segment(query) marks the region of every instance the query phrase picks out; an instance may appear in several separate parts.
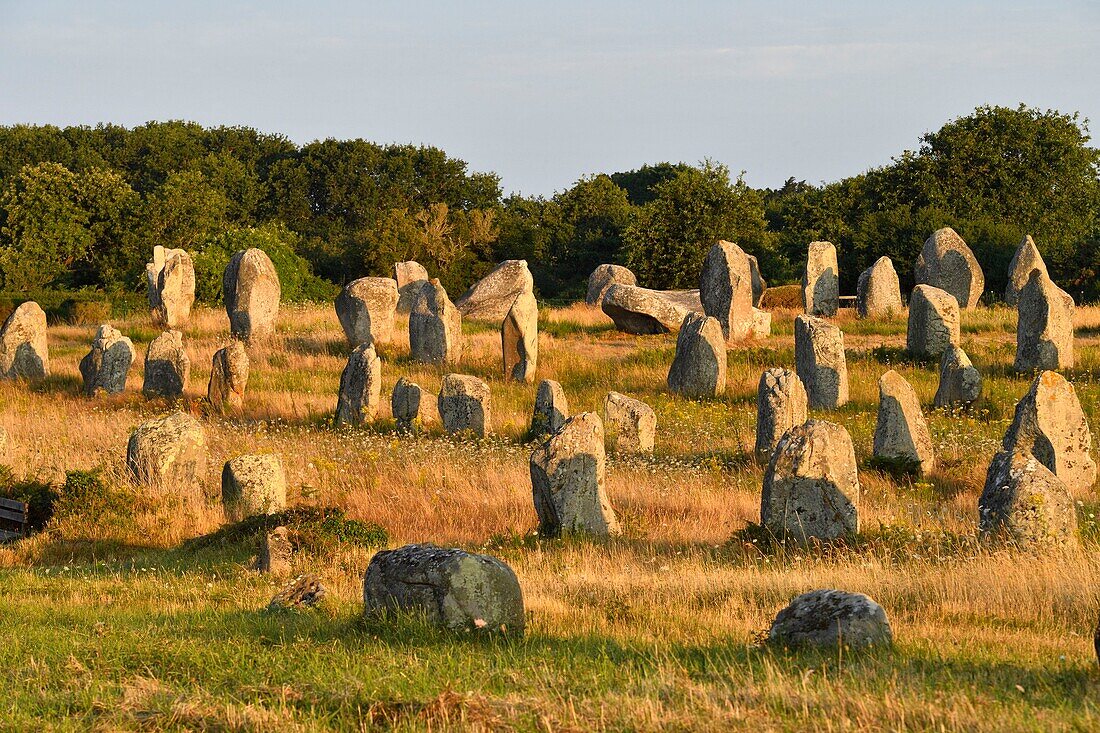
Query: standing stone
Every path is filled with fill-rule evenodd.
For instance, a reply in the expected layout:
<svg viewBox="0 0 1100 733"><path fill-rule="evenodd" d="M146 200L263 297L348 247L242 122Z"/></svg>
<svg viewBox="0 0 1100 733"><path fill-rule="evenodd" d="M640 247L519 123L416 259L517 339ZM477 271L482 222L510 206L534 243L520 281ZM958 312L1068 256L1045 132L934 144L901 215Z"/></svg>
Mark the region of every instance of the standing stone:
<svg viewBox="0 0 1100 733"><path fill-rule="evenodd" d="M910 354L922 357L940 357L948 346L960 344L960 313L958 303L950 293L928 285L917 285L911 294L907 326L906 349Z"/></svg>
<svg viewBox="0 0 1100 733"><path fill-rule="evenodd" d="M214 409L220 413L238 409L242 407L250 371L250 363L246 348L242 342L234 341L213 354L207 397Z"/></svg>
<svg viewBox="0 0 1100 733"><path fill-rule="evenodd" d="M515 574L510 567L498 559L457 549L446 549L427 544L414 545L378 552L371 560L364 576L363 595L365 616L373 618L382 618L397 611L421 616L431 625L455 632L498 633L517 637L523 635L525 619L522 592Z"/></svg>
<svg viewBox="0 0 1100 733"><path fill-rule="evenodd" d="M927 239L917 260L915 271L915 280L918 285L923 284L945 291L955 298L960 308L972 308L976 306L984 290L984 274L972 251L953 229L947 227L938 230Z"/></svg>
<svg viewBox="0 0 1100 733"><path fill-rule="evenodd" d="M859 532L858 510L860 492L854 448L847 430L838 424L812 419L787 432L776 447L764 476L761 509L761 524L777 537L789 537L801 542L813 538L827 540Z"/></svg>
<svg viewBox="0 0 1100 733"><path fill-rule="evenodd" d="M178 398L182 395L186 387L190 372L190 360L183 344L183 336L179 331L171 330L163 333L151 342L145 355L144 370L143 393L148 397Z"/></svg>
<svg viewBox="0 0 1100 733"><path fill-rule="evenodd" d="M1017 349L1014 364L1015 371L1026 373L1046 369L1054 370L1074 367L1075 361L1073 320L1075 305L1071 296L1059 288L1043 271L1033 270L1018 299Z"/></svg>
<svg viewBox="0 0 1100 733"><path fill-rule="evenodd" d="M636 287L637 279L633 272L627 268L619 265L609 264L600 264L591 274L588 280L588 287L586 295L586 303L591 306L600 305L606 292L613 284L623 284Z"/></svg>
<svg viewBox="0 0 1100 733"><path fill-rule="evenodd" d="M380 402L381 378L381 363L372 344L363 343L352 352L341 375L338 400L335 416L335 426L348 425L356 426L374 419Z"/></svg>
<svg viewBox="0 0 1100 733"><path fill-rule="evenodd" d="M619 535L621 531L605 490L605 455L603 426L598 414L587 412L568 419L562 428L537 446L529 459L535 509L539 519L539 535L549 537L578 533L604 536Z"/></svg>
<svg viewBox="0 0 1100 733"><path fill-rule="evenodd" d="M286 508L286 476L280 456L267 454L240 456L224 463L221 480L223 504L228 521L235 522L257 515L278 513Z"/></svg>
<svg viewBox="0 0 1100 733"><path fill-rule="evenodd" d="M427 270L416 261L395 262L395 277L398 287L399 297L397 307L399 313L410 313L416 302L421 287L429 282Z"/></svg>
<svg viewBox="0 0 1100 733"><path fill-rule="evenodd" d="M83 379L85 396L93 396L101 390L109 394L116 394L124 391L129 372L135 357L135 353L132 341L108 324L103 324L99 328L89 353L80 361L79 368Z"/></svg>
<svg viewBox="0 0 1100 733"><path fill-rule="evenodd" d="M815 316L835 316L839 306L839 269L836 248L831 242L817 241L808 246L807 260L802 281L802 290L804 310L807 314Z"/></svg>
<svg viewBox="0 0 1100 733"><path fill-rule="evenodd" d="M490 388L485 382L473 376L454 374L444 375L438 399L438 409L445 432L453 434L469 430L476 437L483 438L491 432Z"/></svg>
<svg viewBox="0 0 1100 733"><path fill-rule="evenodd" d="M508 311L521 293L529 293L533 295L533 278L525 260L506 260L498 265L487 275L476 283L454 303L465 318L481 319L499 322L507 315Z"/></svg>
<svg viewBox="0 0 1100 733"><path fill-rule="evenodd" d="M768 633L768 644L783 648L814 647L818 648L892 646L893 636L884 608L866 595L831 589L821 589L802 594L793 599L776 617Z"/></svg>
<svg viewBox="0 0 1100 733"><path fill-rule="evenodd" d="M1097 467L1090 453L1092 443L1091 432L1072 384L1055 371L1044 371L1035 378L1028 392L1017 404L1013 421L1003 439L1003 450L1029 452L1061 479L1073 494L1081 493L1089 489L1096 479Z"/></svg>
<svg viewBox="0 0 1100 733"><path fill-rule="evenodd" d="M1029 453L1003 451L996 454L989 467L985 484L979 502L979 532L986 538L1003 539L1025 545L1076 545L1077 518L1073 499L1065 484L1035 457Z"/></svg>
<svg viewBox="0 0 1100 733"><path fill-rule="evenodd" d="M704 261L700 284L700 298L705 314L717 319L727 344L742 340L752 333L754 298L751 266L748 257L738 245L723 240L716 243L708 252Z"/></svg>
<svg viewBox="0 0 1100 733"><path fill-rule="evenodd" d="M935 407L950 407L956 405L968 405L980 399L982 388L982 377L962 348L956 345L949 345L943 352L940 365L939 385L933 403Z"/></svg>
<svg viewBox="0 0 1100 733"><path fill-rule="evenodd" d="M670 391L689 397L701 398L717 396L725 392L727 366L725 337L717 319L698 313L689 313L685 318L678 335L675 356L667 377L667 385Z"/></svg>
<svg viewBox="0 0 1100 733"><path fill-rule="evenodd" d="M614 322L617 329L626 333L638 335L665 334L678 329L689 311L686 307L667 298L661 292L622 284L613 284L607 290L601 303L601 308Z"/></svg>
<svg viewBox="0 0 1100 733"><path fill-rule="evenodd" d="M180 411L170 415L145 422L132 431L127 448L127 467L136 481L159 491L176 494L197 508L205 501L202 486L206 470L206 437L201 424L192 416Z"/></svg>
<svg viewBox="0 0 1100 733"><path fill-rule="evenodd" d="M533 383L537 367L538 347L538 306L533 293L525 291L517 297L502 322L501 333L503 371L505 378L524 383Z"/></svg>
<svg viewBox="0 0 1100 733"><path fill-rule="evenodd" d="M247 342L267 337L274 333L281 292L279 276L267 254L255 247L233 255L223 274L223 296L233 336Z"/></svg>
<svg viewBox="0 0 1100 733"><path fill-rule="evenodd" d="M849 396L849 387L846 363L843 332L839 327L820 318L800 314L795 320L795 348L796 370L806 389L810 407L818 409L836 409L847 403Z"/></svg>
<svg viewBox="0 0 1100 733"><path fill-rule="evenodd" d="M560 430L570 416L568 401L562 386L556 381L550 380L543 380L539 385L536 396L530 430L530 437L537 438L547 435L552 435Z"/></svg>
<svg viewBox="0 0 1100 733"><path fill-rule="evenodd" d="M408 378L403 376L396 383L391 394L391 412L399 430L408 431L413 430L427 423L435 418L435 406L436 396L423 391L420 386L412 382Z"/></svg>
<svg viewBox="0 0 1100 733"><path fill-rule="evenodd" d="M291 568L294 549L290 537L288 528L284 526L279 526L264 535L256 563L256 569L259 573L280 575L288 573Z"/></svg>
<svg viewBox="0 0 1100 733"><path fill-rule="evenodd" d="M650 453L654 450L655 434L657 421L655 413L649 405L616 392L609 392L604 401L604 422L610 429L612 444L618 453Z"/></svg>
<svg viewBox="0 0 1100 733"><path fill-rule="evenodd" d="M1049 276L1045 263L1034 241L1030 235L1026 235L1017 248L1009 266L1008 281L1006 286L1005 297L1006 304L1016 306L1019 300L1020 292L1027 284L1033 272L1038 271Z"/></svg>
<svg viewBox="0 0 1100 733"><path fill-rule="evenodd" d="M753 320L751 336L758 339L767 338L771 333L771 326L772 318L771 313L754 307L753 312Z"/></svg>
<svg viewBox="0 0 1100 733"><path fill-rule="evenodd" d="M860 318L869 319L877 318L890 319L902 313L904 309L901 298L899 278L889 257L882 256L869 268L863 271L858 279L856 304L857 314Z"/></svg>
<svg viewBox="0 0 1100 733"><path fill-rule="evenodd" d="M196 279L192 257L184 250L167 248L158 245L154 247L152 261L146 264L147 290L152 319L155 325L161 328L172 329L180 328L188 323L195 296Z"/></svg>
<svg viewBox="0 0 1100 733"><path fill-rule="evenodd" d="M462 351L462 315L448 298L446 291L437 279L432 279L429 284L421 288L410 316L409 329L411 358L416 362L453 365L460 362Z"/></svg>
<svg viewBox="0 0 1100 733"><path fill-rule="evenodd" d="M890 369L879 379L879 403L873 445L873 454L876 458L907 463L920 476L927 476L935 467L934 450L929 429L922 413L919 400L912 386L896 371Z"/></svg>
<svg viewBox="0 0 1100 733"><path fill-rule="evenodd" d="M762 373L758 386L755 454L760 462L767 463L776 447L785 433L792 428L805 422L808 416L808 397L802 382L794 371L781 368L770 368Z"/></svg>
<svg viewBox="0 0 1100 733"><path fill-rule="evenodd" d="M756 257L752 255L746 255L749 262L753 297L753 304L754 308L758 308L762 299L764 291L767 289L767 284L761 274L758 261Z"/></svg>
<svg viewBox="0 0 1100 733"><path fill-rule="evenodd" d="M335 309L349 345L353 348L363 344L387 343L392 340L395 316L399 297L397 281L389 278L365 277L353 281L344 287L335 299Z"/></svg>
<svg viewBox="0 0 1100 733"><path fill-rule="evenodd" d="M50 366L47 342L47 325L45 313L37 303L28 301L15 308L5 321L0 331L0 379L31 379L44 378L50 375Z"/></svg>

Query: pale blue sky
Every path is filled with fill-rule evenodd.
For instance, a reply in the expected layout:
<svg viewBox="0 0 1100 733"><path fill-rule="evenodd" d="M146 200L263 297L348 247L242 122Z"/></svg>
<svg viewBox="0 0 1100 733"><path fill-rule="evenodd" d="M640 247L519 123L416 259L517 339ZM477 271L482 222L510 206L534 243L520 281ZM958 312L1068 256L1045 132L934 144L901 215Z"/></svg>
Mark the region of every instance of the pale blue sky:
<svg viewBox="0 0 1100 733"><path fill-rule="evenodd" d="M502 178L505 190L547 194L563 189L585 173L622 170L664 160L695 162L707 156L742 171L753 186L778 185L790 175L816 182L855 174L917 144L919 135L983 103L1032 105L1079 112L1100 124L1100 2L669 2L299 2L60 2L0 0L0 123L94 124L103 121L132 125L155 119L186 119L208 124L242 124L285 134L298 143L329 137L432 144Z"/></svg>

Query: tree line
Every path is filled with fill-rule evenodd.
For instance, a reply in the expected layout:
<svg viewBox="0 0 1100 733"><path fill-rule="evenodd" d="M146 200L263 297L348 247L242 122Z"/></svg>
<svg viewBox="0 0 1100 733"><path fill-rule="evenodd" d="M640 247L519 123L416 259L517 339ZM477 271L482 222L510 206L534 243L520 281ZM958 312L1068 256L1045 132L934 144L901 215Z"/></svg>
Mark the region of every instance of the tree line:
<svg viewBox="0 0 1100 733"><path fill-rule="evenodd" d="M381 145L362 140L323 140L299 146L281 136L242 127L206 127L186 122L154 122L138 127L0 126L0 284L8 293L50 289L93 289L113 293L143 290L144 266L155 244L186 249L195 257L200 300L214 304L220 297L220 272L234 250L257 246L272 255L289 300L328 299L344 282L366 275L391 275L394 261L417 259L457 294L504 258L527 258L543 298L568 299L583 295L586 277L599 263L621 263L635 270L641 284L656 288L696 288L704 252L719 238L735 241L759 259L764 276L774 283L798 279L808 242L826 238L838 247L843 291L853 292L859 272L884 253L894 260L905 287L912 284L912 266L923 242L937 227L952 226L971 244L987 273L988 288L1000 293L1011 254L1024 234L1034 235L1056 280L1082 301L1100 298L1100 151L1090 146L1087 122L1078 115L1021 107L982 107L922 137L916 150L902 152L888 164L836 182L816 185L791 178L780 189L755 189L717 163L647 165L635 170L582 177L573 187L548 197L504 196L496 173L471 172L465 162L431 146Z"/></svg>

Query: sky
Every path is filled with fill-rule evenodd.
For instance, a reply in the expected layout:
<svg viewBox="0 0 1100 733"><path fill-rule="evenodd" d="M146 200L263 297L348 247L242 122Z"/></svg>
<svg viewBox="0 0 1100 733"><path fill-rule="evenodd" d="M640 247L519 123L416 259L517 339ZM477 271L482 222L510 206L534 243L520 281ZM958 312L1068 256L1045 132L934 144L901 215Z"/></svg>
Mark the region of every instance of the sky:
<svg viewBox="0 0 1100 733"><path fill-rule="evenodd" d="M755 186L779 186L790 176L817 184L859 173L919 144L919 136L983 104L1026 105L1079 113L1100 123L1100 2L937 1L697 2L608 1L314 2L68 2L0 0L0 124L141 124L150 120L186 119L209 125L245 125L285 135L298 144L332 137L433 145L467 162L472 170L498 172L505 192L550 195L588 174L634 169L645 163L716 160Z"/></svg>

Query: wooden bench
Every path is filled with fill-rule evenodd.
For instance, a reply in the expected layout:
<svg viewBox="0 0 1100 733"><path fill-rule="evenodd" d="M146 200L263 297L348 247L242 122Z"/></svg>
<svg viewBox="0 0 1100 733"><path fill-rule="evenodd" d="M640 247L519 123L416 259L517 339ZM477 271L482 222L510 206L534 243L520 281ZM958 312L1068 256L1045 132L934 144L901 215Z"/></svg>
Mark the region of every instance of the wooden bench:
<svg viewBox="0 0 1100 733"><path fill-rule="evenodd" d="M13 541L25 537L27 525L27 503L4 498L0 498L0 543Z"/></svg>

